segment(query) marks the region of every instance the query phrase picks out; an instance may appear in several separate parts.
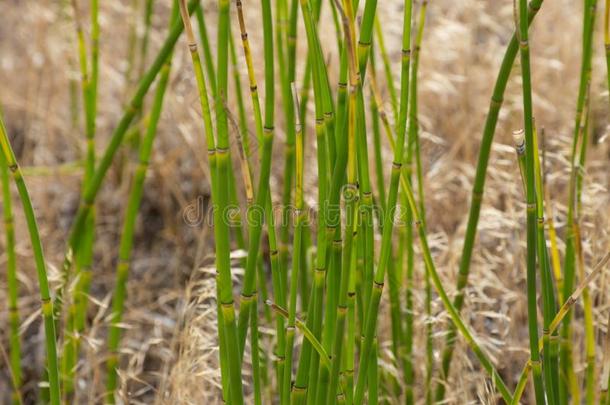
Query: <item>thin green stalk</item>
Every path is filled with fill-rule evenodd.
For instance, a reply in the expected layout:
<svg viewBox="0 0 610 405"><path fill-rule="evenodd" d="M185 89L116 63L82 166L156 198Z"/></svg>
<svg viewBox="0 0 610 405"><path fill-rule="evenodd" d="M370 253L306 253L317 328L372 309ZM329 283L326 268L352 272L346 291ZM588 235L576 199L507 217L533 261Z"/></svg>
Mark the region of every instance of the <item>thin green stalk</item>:
<svg viewBox="0 0 610 405"><path fill-rule="evenodd" d="M145 2L143 15L144 29L143 37L140 44L140 53L139 57L140 59L139 76L142 76L145 70L146 62L148 51L150 35L151 24L154 5L154 0L146 0Z"/></svg>
<svg viewBox="0 0 610 405"><path fill-rule="evenodd" d="M69 310L67 338L64 347L62 361L62 378L64 386L64 395L69 399L74 389L75 368L78 357L80 345L80 336L86 326L86 315L89 301L88 294L92 276L91 271L95 233L95 213L93 209L90 214L85 228L82 248L76 259L76 273L78 280L76 285L72 304ZM95 145L94 141L96 129L97 99L97 90L99 71L99 6L97 0L91 1L91 31L90 48L91 72L88 71L88 66L85 42L76 0L73 0L74 15L78 42L85 121L85 132L87 144L86 152L85 169L83 180L83 190L91 179L95 170ZM58 320L61 314L56 314Z"/></svg>
<svg viewBox="0 0 610 405"><path fill-rule="evenodd" d="M229 19L230 0L218 0L218 7L219 12L218 21L218 34L217 69L216 114L217 132L216 145L217 181L217 196L215 214L215 224L216 258L220 284L218 286L220 293L227 347L228 368L231 403L239 405L243 404L243 394L241 378L241 359L239 352L241 346L238 337L232 288L230 254L230 241L228 225L223 216L228 204L227 190L223 185L227 182L230 165L227 113L228 61L229 34L230 30ZM181 13L186 24L188 17L185 11L184 0L181 0ZM207 101L207 93L201 90L204 87L200 85L200 96ZM194 36L191 41L191 50L194 42ZM199 63L197 70L202 71ZM197 76L204 76L199 72ZM194 57L196 52L191 52ZM203 84L203 80L198 80Z"/></svg>
<svg viewBox="0 0 610 405"><path fill-rule="evenodd" d="M593 305L588 286L583 289L582 296L584 317L585 339L585 358L586 362L585 375L585 403L590 405L595 403L596 388L596 381L595 368L596 356L595 352L596 344L593 314ZM575 229L577 264L580 278L585 279L584 260L584 254L582 250L582 244L580 236L579 225L575 223L576 229Z"/></svg>
<svg viewBox="0 0 610 405"><path fill-rule="evenodd" d="M496 79L484 127L476 169L467 225L457 279L456 293L453 303L459 313L464 303L464 289L468 283L469 272L483 196L486 174L492 145L499 114L502 105L504 94L519 47L518 39L515 32L509 42ZM442 353L442 364L439 382L436 387L435 398L437 402L443 400L446 388L446 383L449 373L456 337L456 330L451 326L445 341L445 346ZM531 24L544 0L531 0L526 21Z"/></svg>
<svg viewBox="0 0 610 405"><path fill-rule="evenodd" d="M391 315L392 341L392 351L395 358L402 368L404 377L406 377L409 366L405 354L406 344L405 337L402 325L402 317L400 299L400 266L398 270L391 259L388 269L389 291ZM371 117L373 129L374 140L375 170L377 179L378 199L381 212L384 212L386 208L385 182L383 176L383 171L381 145L381 138L379 124L380 115L386 130L388 125L386 113L381 103L381 98L377 90L376 77L374 65L374 58L371 58L371 73L370 77L371 93ZM365 271L364 280L365 287L362 299L365 305L369 301L372 289L374 273L371 271ZM399 386L398 381L395 381L395 390L398 395ZM409 387L405 380L407 395L409 399ZM382 218L378 218L380 225L382 222Z"/></svg>
<svg viewBox="0 0 610 405"><path fill-rule="evenodd" d="M295 135L295 121L294 117L295 113L291 91L291 84L295 78L295 61L288 63L289 57L294 57L293 53L296 45L296 31L290 26L290 35L288 32L288 13L286 0L278 0L276 8L277 27L276 34L277 51L281 90L281 97L284 113L284 117L286 128L286 136L282 197L282 206L281 217L283 220L280 229L280 260L285 267L286 265L288 253L289 235L288 217L292 196L292 185L294 173ZM294 26L296 29L296 20Z"/></svg>
<svg viewBox="0 0 610 405"><path fill-rule="evenodd" d="M332 354L332 364L326 403L333 404L338 392L339 374L342 358L345 338L344 334L348 305L350 274L354 272L355 262L352 251L355 237L357 233L358 214L362 212L359 207L359 200L357 180L359 161L363 158L358 144L363 141L358 135L360 122L364 117L358 113L358 92L361 87L361 78L357 58L356 39L353 4L351 0L344 0L342 5L337 2L336 6L340 12L342 19L344 35L344 42L348 60L349 87L348 94L347 125L347 183L343 192L346 209L346 222L345 226L341 273L337 306L337 313ZM368 351L361 354L368 357ZM356 338L348 335L348 339ZM358 237L366 237L364 234Z"/></svg>
<svg viewBox="0 0 610 405"><path fill-rule="evenodd" d="M317 226L317 248L313 273L313 285L311 291L311 298L302 302L308 306L307 311L310 315L307 320L307 324L319 337L322 325L322 303L324 282L326 278L328 235L326 228L328 212L328 172L332 164L329 159L334 128L334 115L327 74L320 43L316 29L316 23L320 11L319 2L312 4L307 0L299 0L305 25L308 48L308 60L311 66L311 74L313 82L316 121L315 126L317 148L318 198L319 216ZM301 352L294 388L295 399L301 401L309 386L308 379L308 370L318 367L319 359L312 351L311 344L304 342ZM289 387L290 379L289 369L285 369L282 389ZM323 391L327 388L322 384L312 383L314 389ZM328 369L320 368L319 375L328 376ZM289 400L286 392L282 392L283 401ZM291 344L285 348L288 354L291 349ZM323 342L325 348L330 351L330 346ZM304 121L300 121L302 125L301 131L304 131ZM315 372L311 371L312 377L315 377ZM309 398L314 396L313 390Z"/></svg>
<svg viewBox="0 0 610 405"><path fill-rule="evenodd" d="M12 403L17 404L21 403L21 388L23 380L23 374L21 364L21 353L19 331L20 320L19 316L18 303L19 290L16 265L15 240L14 224L12 206L9 169L3 157L0 163L0 180L2 183L2 193L3 211L5 234L5 246L7 258L6 268L8 292L8 314L10 334L9 335L9 344L10 370L13 387Z"/></svg>
<svg viewBox="0 0 610 405"><path fill-rule="evenodd" d="M402 168L406 127L407 110L409 98L409 78L410 56L411 30L412 0L407 0L404 9L402 48L400 113L397 128L397 139L392 166L391 177L386 208L384 213L382 237L379 262L374 276L373 287L367 308L367 313L363 330L363 340L361 346L359 369L355 391L354 401L357 405L363 402L368 371L371 358L370 354L375 334L379 306L385 278L385 274L390 256L390 249L392 242L392 234L394 223L393 216L396 204L398 192L398 185Z"/></svg>
<svg viewBox="0 0 610 405"><path fill-rule="evenodd" d="M588 114L588 97L591 75L592 46L596 6L597 0L585 0L583 11L583 40L581 62L580 78L576 109L575 123L573 131L571 162L570 191L568 199L568 208L566 229L568 230L566 237L566 249L564 261L564 286L563 297L571 295L575 277L576 261L576 243L574 235L575 211L579 203L576 194L577 172L581 169L577 163L578 156L576 147L581 144L586 132L584 129ZM560 360L562 364L562 371L563 378L568 378L572 374L573 364L570 341L571 341L571 314L567 315L561 332L562 344L560 355ZM568 384L565 380L561 388L563 398L567 401Z"/></svg>
<svg viewBox="0 0 610 405"><path fill-rule="evenodd" d="M262 9L263 17L265 73L265 110L261 142L262 152L260 173L255 205L256 210L262 209L264 213L269 199L269 180L271 169L271 161L274 133L274 82L273 43L273 32L270 0L264 0ZM249 245L247 262L241 296L238 328L240 348L243 357L243 350L248 327L248 318L251 312L249 308L252 302L252 297L256 290L255 284L256 266L262 232L262 221L251 221L249 231ZM250 49L246 47L247 33L244 40L245 28L242 28L242 38L244 45L249 72L251 71L251 57L247 55ZM237 5L240 27L244 24L241 0L236 0ZM251 78L251 87L252 97L258 99L255 81ZM249 216L255 212L249 210Z"/></svg>
<svg viewBox="0 0 610 405"><path fill-rule="evenodd" d="M398 117L398 111L397 111L399 103L394 82L394 77L392 73L392 69L385 45L385 41L383 33L381 26L377 17L375 19L375 30L377 43L380 55L383 63L384 71L386 78L387 82L387 86L390 96L392 107L392 111L396 120Z"/></svg>
<svg viewBox="0 0 610 405"><path fill-rule="evenodd" d="M157 131L157 127L161 114L164 98L169 80L171 59L170 57L161 71L151 111L147 129L140 145L138 164L134 173L127 206L125 211L123 225L119 247L119 256L116 271L116 282L112 302L111 324L108 334L108 347L109 355L106 366L107 370L106 387L106 402L115 403L115 393L117 389L119 360L119 352L121 332L121 326L127 290L127 283L130 267L130 263L137 217L142 197L146 175L152 154L153 146ZM178 16L176 6L174 8L170 22L176 20Z"/></svg>
<svg viewBox="0 0 610 405"><path fill-rule="evenodd" d="M216 106L216 116L217 130L216 143L214 139L207 90L195 39L185 1L179 0L180 11L186 34L198 88L203 115L211 167L214 208L214 229L216 245L216 263L218 274L217 285L222 324L218 327L223 329L226 350L227 370L230 401L239 405L243 404L243 394L241 376L241 360L239 354L239 343L237 334L236 319L232 289L230 254L230 242L229 227L225 216L229 200L228 190L225 186L228 180L230 163L228 133L228 123L226 107L228 80L229 14L229 1L219 0L217 77Z"/></svg>
<svg viewBox="0 0 610 405"><path fill-rule="evenodd" d="M533 129L533 139L535 182L537 230L537 237L536 244L540 273L542 291L543 307L543 339L545 342L545 350L543 354L543 370L547 392L548 401L553 404L558 403L559 399L559 380L558 357L559 353L558 336L551 336L548 332L549 325L556 313L556 303L546 241L545 231L543 174L542 173L537 131L535 127Z"/></svg>
<svg viewBox="0 0 610 405"><path fill-rule="evenodd" d="M532 365L534 384L536 396L536 403L540 405L545 404L545 392L541 372L540 356L538 350L538 331L536 289L537 222L536 217L537 206L536 195L535 150L532 105L532 95L530 69L530 55L528 39L527 0L519 0L519 40L521 60L524 117L525 139L526 192L527 214L527 285L528 307L528 322L530 349L530 357Z"/></svg>
<svg viewBox="0 0 610 405"><path fill-rule="evenodd" d="M203 55L203 61L206 69L207 77L210 82L210 92L214 95L216 91L216 75L215 68L210 45L209 42L209 37L205 20L204 12L202 7L198 7L195 13L199 30L199 37L201 44Z"/></svg>
<svg viewBox="0 0 610 405"><path fill-rule="evenodd" d="M420 149L419 124L418 115L418 94L417 89L419 61L428 1L424 0L421 5L419 12L418 26L413 53L413 59L411 73L411 84L409 129L410 133L409 138L409 143L413 142L415 156L419 209L423 225L426 226L426 216L424 190L424 183L423 170ZM426 321L426 359L425 392L426 404L432 403L432 392L431 383L433 371L433 356L432 325L430 321ZM431 289L429 273L425 273L425 309L428 319L432 317ZM407 394L407 401L413 403L412 393ZM413 374L411 370L410 380L411 386L413 383ZM409 361L412 362L412 357L409 357Z"/></svg>
<svg viewBox="0 0 610 405"><path fill-rule="evenodd" d="M60 389L55 324L53 306L51 299L45 260L33 206L26 184L12 148L1 115L0 116L0 146L2 150L2 159L0 165L8 167L18 190L22 204L30 236L37 273L40 293L42 313L44 321L46 354L47 362L47 371L49 387L49 396L51 405L60 405Z"/></svg>

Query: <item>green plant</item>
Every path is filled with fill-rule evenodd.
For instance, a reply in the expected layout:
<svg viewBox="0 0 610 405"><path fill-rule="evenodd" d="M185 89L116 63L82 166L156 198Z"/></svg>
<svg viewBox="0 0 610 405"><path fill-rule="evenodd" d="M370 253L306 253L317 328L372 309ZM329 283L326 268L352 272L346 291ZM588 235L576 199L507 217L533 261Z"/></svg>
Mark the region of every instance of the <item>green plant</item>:
<svg viewBox="0 0 610 405"><path fill-rule="evenodd" d="M55 324L53 306L50 293L47 274L47 268L35 214L29 192L12 148L9 139L2 117L0 115L0 146L2 150L2 158L0 165L8 168L11 173L19 194L26 220L32 246L37 273L41 303L41 308L44 321L47 368L49 391L49 397L51 405L60 405L60 388Z"/></svg>
<svg viewBox="0 0 610 405"><path fill-rule="evenodd" d="M15 245L15 236L10 185L10 178L9 169L3 156L0 162L0 180L2 184L2 191L3 213L5 232L5 242L7 258L6 268L8 292L8 313L10 329L10 336L9 340L10 344L10 370L13 387L13 392L12 399L14 404L22 403L21 394L20 392L23 379L22 375L21 358L21 347L19 333L20 320L18 306L19 287L17 276Z"/></svg>
<svg viewBox="0 0 610 405"><path fill-rule="evenodd" d="M152 155L153 145L157 132L157 127L161 114L163 103L167 88L171 69L171 55L161 70L145 134L140 145L138 164L135 170L125 212L119 248L119 256L116 271L116 282L112 301L111 326L108 335L108 344L109 356L107 362L106 402L115 403L115 392L117 388L118 376L117 370L119 366L119 349L122 319L127 289L127 279L129 274L131 253L133 246L137 215L142 197L144 184L148 167ZM169 24L177 20L178 12L175 4Z"/></svg>

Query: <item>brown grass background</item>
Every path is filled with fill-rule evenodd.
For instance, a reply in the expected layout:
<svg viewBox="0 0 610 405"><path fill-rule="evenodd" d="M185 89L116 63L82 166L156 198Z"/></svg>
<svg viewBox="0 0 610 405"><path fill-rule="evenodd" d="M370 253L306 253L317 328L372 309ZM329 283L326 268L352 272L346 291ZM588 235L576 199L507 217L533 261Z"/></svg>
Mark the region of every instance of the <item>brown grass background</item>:
<svg viewBox="0 0 610 405"><path fill-rule="evenodd" d="M122 344L121 395L126 403L195 404L220 402L215 323L212 232L208 226L188 226L182 213L201 196L205 205L209 195L208 171L197 95L185 41L181 37L175 53L171 77L139 217L130 278ZM419 93L429 237L435 260L448 292L453 292L483 124L497 70L514 25L512 0L430 0L421 56ZM70 119L70 80L79 80L79 73L69 61L77 56L70 7L63 16L59 1L0 1L0 98L5 121L30 186L53 282L56 286L67 235L78 201L84 141L82 116L76 126ZM518 62L511 77L494 140L464 315L511 387L528 356L525 285L525 208L511 135L522 123ZM579 73L582 24L582 4L568 0L546 0L533 25L531 41L535 115L538 127L545 127L546 169L558 233L563 237L566 210L569 157ZM120 151L98 199L98 226L88 331L84 335L83 358L78 370L78 403L98 403L103 389L105 340L122 217L137 154L128 145ZM599 4L591 92L591 107L594 129L584 178L582 231L587 265L595 263L609 248L608 143L605 139L609 108L602 30L603 4ZM110 0L100 2L101 39L97 147L101 154L133 85L125 80L128 28L135 23L142 35L141 2L136 16L129 1ZM37 287L29 239L19 204L15 198L22 334L27 399L31 399L45 359ZM492 391L477 362L461 342L456 353L449 393L450 404L494 403ZM434 319L426 319L423 306L422 260L417 261L416 320L416 365L424 365L424 322L434 322L436 355L440 355L447 319L440 300L434 299ZM395 74L398 79L402 22L402 1L379 1L378 10ZM607 325L609 269L592 286L599 363ZM244 3L259 82L262 89L262 35L258 2ZM164 38L171 1L155 1L149 61ZM279 109L271 185L278 203L283 171L283 117ZM323 10L321 35L330 65L332 82L336 84L337 62L334 33L328 8ZM307 204L316 200L315 136L308 136ZM391 373L388 306L383 307L380 319L380 340L384 367ZM577 305L574 326L576 373L583 375L582 311ZM0 283L0 345L8 349L6 282L3 272ZM0 358L0 403L7 401L10 384L6 363ZM216 2L203 0L215 50ZM380 63L376 64L384 102L389 100ZM299 73L304 67L304 53L299 52ZM390 162L389 146L384 144L386 162ZM245 69L241 68L243 86L247 85ZM235 285L240 286L240 272L236 270ZM2 246L0 264L7 260ZM310 111L308 125L311 130L313 116Z"/></svg>

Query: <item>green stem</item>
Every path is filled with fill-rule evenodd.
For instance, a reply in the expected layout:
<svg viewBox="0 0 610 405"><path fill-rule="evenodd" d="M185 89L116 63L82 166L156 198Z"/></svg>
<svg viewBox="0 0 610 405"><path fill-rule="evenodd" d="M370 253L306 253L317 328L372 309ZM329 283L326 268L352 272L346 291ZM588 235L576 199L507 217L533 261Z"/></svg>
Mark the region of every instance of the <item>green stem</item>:
<svg viewBox="0 0 610 405"><path fill-rule="evenodd" d="M16 264L15 242L14 221L13 217L9 169L3 157L0 166L0 180L2 184L2 190L3 212L5 232L5 246L7 257L6 269L7 273L8 299L8 306L7 304L10 334L9 333L10 360L10 370L13 387L12 402L15 404L21 403L21 393L20 393L23 377L21 362L21 355L19 331L19 327L20 323L18 305L19 288L18 284Z"/></svg>
<svg viewBox="0 0 610 405"><path fill-rule="evenodd" d="M2 159L0 165L7 167L11 172L21 200L30 236L37 273L40 293L42 314L44 321L47 366L50 400L51 405L60 405L60 389L56 337L53 303L51 299L45 259L35 214L34 210L26 184L12 148L1 115L0 116L0 146L2 150Z"/></svg>

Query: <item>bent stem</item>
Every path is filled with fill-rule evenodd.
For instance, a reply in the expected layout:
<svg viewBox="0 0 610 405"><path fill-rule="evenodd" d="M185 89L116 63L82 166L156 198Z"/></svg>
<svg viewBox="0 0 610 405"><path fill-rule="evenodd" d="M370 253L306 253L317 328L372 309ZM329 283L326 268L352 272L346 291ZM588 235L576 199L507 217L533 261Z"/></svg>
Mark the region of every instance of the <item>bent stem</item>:
<svg viewBox="0 0 610 405"><path fill-rule="evenodd" d="M10 370L13 388L12 400L14 404L22 403L20 390L22 383L21 350L20 346L19 327L20 323L18 307L18 301L19 291L16 264L14 224L12 206L9 169L3 156L0 162L0 180L2 184L2 191L3 213L5 232L5 245L7 257L6 269L8 292L8 306L7 304L10 331L9 338L9 346Z"/></svg>
<svg viewBox="0 0 610 405"><path fill-rule="evenodd" d="M11 173L21 200L29 232L35 261L40 293L42 314L44 321L48 380L49 386L49 396L51 405L60 405L60 390L58 361L53 303L51 299L48 281L46 264L35 214L30 195L7 134L1 114L0 116L0 146L2 150L2 159L0 165L8 167Z"/></svg>

